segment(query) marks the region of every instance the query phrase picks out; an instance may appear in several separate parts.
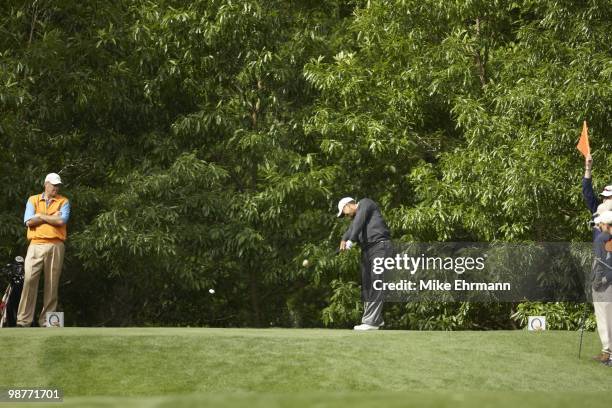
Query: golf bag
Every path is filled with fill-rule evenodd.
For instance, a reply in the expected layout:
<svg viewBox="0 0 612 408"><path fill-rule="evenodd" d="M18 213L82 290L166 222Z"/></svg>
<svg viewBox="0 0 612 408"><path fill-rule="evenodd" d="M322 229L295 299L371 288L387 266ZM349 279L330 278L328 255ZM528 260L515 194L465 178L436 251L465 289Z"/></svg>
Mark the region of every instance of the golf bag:
<svg viewBox="0 0 612 408"><path fill-rule="evenodd" d="M8 277L8 285L5 291L0 304L0 328L7 327L16 327L17 314L24 281L24 258L18 255L13 262L8 264L1 269L1 274Z"/></svg>

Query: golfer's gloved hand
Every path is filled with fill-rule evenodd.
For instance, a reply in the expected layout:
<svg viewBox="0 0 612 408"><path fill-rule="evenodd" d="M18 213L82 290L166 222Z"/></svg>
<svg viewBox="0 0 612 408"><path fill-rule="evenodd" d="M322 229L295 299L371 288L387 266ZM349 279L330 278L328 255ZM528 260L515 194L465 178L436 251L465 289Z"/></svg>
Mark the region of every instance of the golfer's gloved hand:
<svg viewBox="0 0 612 408"><path fill-rule="evenodd" d="M349 250L353 247L354 243L352 241L348 240L347 242L346 240L346 249Z"/></svg>

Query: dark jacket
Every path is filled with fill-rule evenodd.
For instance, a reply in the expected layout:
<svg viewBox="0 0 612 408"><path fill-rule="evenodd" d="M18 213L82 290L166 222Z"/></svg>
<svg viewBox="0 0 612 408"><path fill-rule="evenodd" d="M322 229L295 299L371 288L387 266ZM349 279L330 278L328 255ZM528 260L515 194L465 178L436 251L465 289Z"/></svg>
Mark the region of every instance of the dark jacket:
<svg viewBox="0 0 612 408"><path fill-rule="evenodd" d="M600 203L597 197L594 192L592 184L592 179L583 177L582 182L582 192L585 203L591 212L591 215L595 213Z"/></svg>
<svg viewBox="0 0 612 408"><path fill-rule="evenodd" d="M600 203L597 197L594 192L592 184L592 179L583 177L582 182L582 192L583 198L587 207L590 211L592 216L595 214ZM598 228L593 227L593 242L596 238L600 232Z"/></svg>
<svg viewBox="0 0 612 408"><path fill-rule="evenodd" d="M593 265L593 287L597 290L605 290L608 285L612 283L612 256L605 250L605 245L611 238L610 234L606 232L598 232L598 233L593 243L593 250L595 258ZM605 276L607 284L602 284L602 280Z"/></svg>
<svg viewBox="0 0 612 408"><path fill-rule="evenodd" d="M348 229L343 236L342 239L346 241L358 242L364 247L380 241L389 240L391 237L390 232L383 218L379 208L375 202L368 198L364 198L359 201L356 214Z"/></svg>

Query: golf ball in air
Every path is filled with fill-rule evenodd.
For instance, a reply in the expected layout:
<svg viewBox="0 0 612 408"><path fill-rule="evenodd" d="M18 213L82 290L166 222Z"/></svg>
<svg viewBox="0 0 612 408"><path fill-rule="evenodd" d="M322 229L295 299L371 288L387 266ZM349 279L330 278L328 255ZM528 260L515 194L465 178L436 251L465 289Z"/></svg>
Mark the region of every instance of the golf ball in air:
<svg viewBox="0 0 612 408"><path fill-rule="evenodd" d="M310 263L308 259L304 259L302 264L304 268L305 267L307 267L311 264Z"/></svg>
<svg viewBox="0 0 612 408"><path fill-rule="evenodd" d="M215 290L211 288L210 290L209 288L209 293L212 294L216 293L215 292Z"/></svg>

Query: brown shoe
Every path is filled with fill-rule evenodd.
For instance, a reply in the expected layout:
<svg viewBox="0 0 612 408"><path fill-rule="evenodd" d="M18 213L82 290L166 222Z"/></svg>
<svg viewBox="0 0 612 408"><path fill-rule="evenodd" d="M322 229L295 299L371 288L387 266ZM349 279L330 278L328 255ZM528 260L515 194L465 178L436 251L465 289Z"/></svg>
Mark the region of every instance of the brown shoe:
<svg viewBox="0 0 612 408"><path fill-rule="evenodd" d="M601 352L600 354L592 357L593 360L600 362L605 362L611 359L611 354L607 352Z"/></svg>

